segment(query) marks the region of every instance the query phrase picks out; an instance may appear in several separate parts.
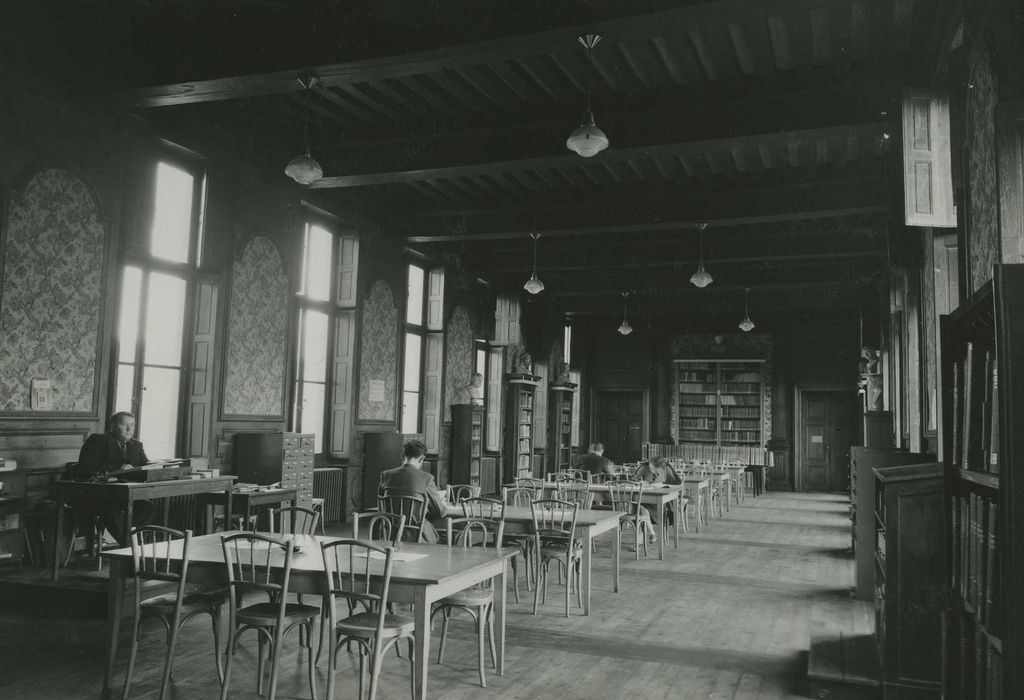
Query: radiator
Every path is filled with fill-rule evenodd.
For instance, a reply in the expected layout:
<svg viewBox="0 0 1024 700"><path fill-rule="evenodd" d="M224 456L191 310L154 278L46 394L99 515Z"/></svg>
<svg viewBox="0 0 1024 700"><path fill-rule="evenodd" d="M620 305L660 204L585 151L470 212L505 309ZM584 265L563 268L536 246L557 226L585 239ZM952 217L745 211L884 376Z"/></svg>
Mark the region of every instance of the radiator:
<svg viewBox="0 0 1024 700"><path fill-rule="evenodd" d="M322 517L325 523L339 522L343 519L344 505L344 470L336 467L314 468L313 497L325 499Z"/></svg>

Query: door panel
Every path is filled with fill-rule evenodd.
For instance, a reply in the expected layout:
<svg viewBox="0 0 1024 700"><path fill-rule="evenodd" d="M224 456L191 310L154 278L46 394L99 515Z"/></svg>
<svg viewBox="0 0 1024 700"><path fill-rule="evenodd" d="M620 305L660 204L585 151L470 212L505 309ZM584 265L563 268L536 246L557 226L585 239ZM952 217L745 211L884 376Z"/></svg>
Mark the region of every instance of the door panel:
<svg viewBox="0 0 1024 700"><path fill-rule="evenodd" d="M801 395L801 424L797 428L801 451L801 463L796 466L800 471L800 488L805 491L834 491L843 489L847 486L846 471L851 437L852 403L852 393L822 391L818 392L804 391Z"/></svg>
<svg viewBox="0 0 1024 700"><path fill-rule="evenodd" d="M807 490L819 491L826 490L828 485L827 472L827 458L826 441L829 430L829 408L825 394L810 394L804 393L802 411L803 422L801 437L803 452L803 487Z"/></svg>
<svg viewBox="0 0 1024 700"><path fill-rule="evenodd" d="M643 436L642 392L598 392L595 401L595 433L591 441L604 443L606 457L617 463L635 461L640 459Z"/></svg>

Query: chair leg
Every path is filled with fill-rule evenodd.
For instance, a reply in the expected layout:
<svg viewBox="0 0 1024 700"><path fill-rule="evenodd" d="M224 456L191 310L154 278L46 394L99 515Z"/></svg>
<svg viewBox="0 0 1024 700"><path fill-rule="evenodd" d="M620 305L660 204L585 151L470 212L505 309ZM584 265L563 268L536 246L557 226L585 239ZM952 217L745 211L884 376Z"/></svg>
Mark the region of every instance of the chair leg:
<svg viewBox="0 0 1024 700"><path fill-rule="evenodd" d="M577 603L578 607L582 610L582 596L581 573L581 559L576 559L575 575L576 581Z"/></svg>
<svg viewBox="0 0 1024 700"><path fill-rule="evenodd" d="M334 636L332 631L329 642L330 646L328 653L327 688L326 700L333 700L334 694L337 659ZM317 661L319 659L319 653L322 649L322 644L318 651Z"/></svg>
<svg viewBox="0 0 1024 700"><path fill-rule="evenodd" d="M410 682L411 697L415 700L417 691L416 680L416 669L414 649L414 640L411 636L408 641L409 646L408 653L410 660L411 667ZM331 698L327 698L327 700L332 700Z"/></svg>
<svg viewBox="0 0 1024 700"><path fill-rule="evenodd" d="M141 611L136 604L133 621L131 645L128 665L122 695L122 700L126 700L129 696L129 692L137 655L141 622Z"/></svg>
<svg viewBox="0 0 1024 700"><path fill-rule="evenodd" d="M494 620L494 608L493 602L488 605L487 618L491 664L493 668L497 669L496 658L496 648L494 638L494 630L493 626Z"/></svg>
<svg viewBox="0 0 1024 700"><path fill-rule="evenodd" d="M515 599L517 604L520 603L520 597L518 583L518 568L517 557L514 555L511 560L513 576L513 584Z"/></svg>
<svg viewBox="0 0 1024 700"><path fill-rule="evenodd" d="M306 627L308 677L310 688L310 694L311 700L317 700L316 693L315 666L315 657L312 640L313 622L310 620L303 625Z"/></svg>
<svg viewBox="0 0 1024 700"><path fill-rule="evenodd" d="M534 599L533 614L536 615L538 611L538 607L541 593L541 584L543 577L543 572L542 567L538 567L537 574L538 578L535 583L534 592Z"/></svg>
<svg viewBox="0 0 1024 700"><path fill-rule="evenodd" d="M233 624L230 632L229 639L226 651L226 659L224 675L220 700L227 700L227 698L235 648L237 643L237 636Z"/></svg>
<svg viewBox="0 0 1024 700"><path fill-rule="evenodd" d="M270 691L269 700L275 700L279 671L279 665L281 649L283 645L283 628L279 625L275 627L275 636L271 644L271 668Z"/></svg>
<svg viewBox="0 0 1024 700"><path fill-rule="evenodd" d="M369 700L375 700L380 671L382 662L381 645L380 640L376 640L373 649L371 661L370 678Z"/></svg>
<svg viewBox="0 0 1024 700"><path fill-rule="evenodd" d="M448 627L451 611L448 607L442 609L442 627L440 635L438 653L438 658L437 663L443 663L443 655L446 643Z"/></svg>
<svg viewBox="0 0 1024 700"><path fill-rule="evenodd" d="M571 569L571 554L567 557L566 564L566 569L565 573L566 583L565 608L565 617L568 618L570 605L572 587L573 573ZM572 548L572 544L570 541L569 546L570 552Z"/></svg>
<svg viewBox="0 0 1024 700"><path fill-rule="evenodd" d="M359 643L359 693L358 697L362 700L365 686L365 677L366 673L365 664L367 654L367 650Z"/></svg>
<svg viewBox="0 0 1024 700"><path fill-rule="evenodd" d="M169 640L166 654L164 671L159 699L163 700L166 695L167 688L170 682L175 649L181 624L181 613L180 606L176 606L175 613L171 622Z"/></svg>
<svg viewBox="0 0 1024 700"><path fill-rule="evenodd" d="M485 619L488 605L483 605L478 607L476 618L476 622L478 642L478 670L481 686L486 688L485 665Z"/></svg>
<svg viewBox="0 0 1024 700"><path fill-rule="evenodd" d="M224 674L223 665L220 648L221 626L221 609L219 606L210 612L213 633L216 668L219 682L223 687L224 681Z"/></svg>
<svg viewBox="0 0 1024 700"><path fill-rule="evenodd" d="M257 631L258 639L257 675L257 694L261 696L263 692L264 672L264 651L266 643L264 633L261 629Z"/></svg>

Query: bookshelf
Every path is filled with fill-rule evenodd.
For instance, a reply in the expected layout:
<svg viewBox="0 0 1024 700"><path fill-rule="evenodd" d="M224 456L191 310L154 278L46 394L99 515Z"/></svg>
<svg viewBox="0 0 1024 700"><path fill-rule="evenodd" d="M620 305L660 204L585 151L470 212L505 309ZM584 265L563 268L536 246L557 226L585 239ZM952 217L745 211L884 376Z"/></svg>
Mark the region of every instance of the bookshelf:
<svg viewBox="0 0 1024 700"><path fill-rule="evenodd" d="M948 604L943 614L943 696L978 700L1022 696L1024 688L1024 652L1024 603L1019 582L1024 574L1024 537L1003 534L1024 532L1024 474L1016 463L1024 451L1024 434L1013 411L1024 397L1024 376L1014 373L1024 363L1024 265L994 265L993 279L954 312L940 319L942 398L941 448L945 472L945 567Z"/></svg>
<svg viewBox="0 0 1024 700"><path fill-rule="evenodd" d="M550 384L549 414L552 458L548 463L547 471L552 472L570 468L572 464L572 419L575 397L576 384L568 382L554 382Z"/></svg>
<svg viewBox="0 0 1024 700"><path fill-rule="evenodd" d="M677 361L677 394L676 401L677 415L675 439L677 443L699 443L719 445L759 445L763 444L762 429L763 384L762 382L762 362L717 361Z"/></svg>
<svg viewBox="0 0 1024 700"><path fill-rule="evenodd" d="M466 484L479 487L483 487L482 471L483 407L474 405L459 404L452 406L452 431L451 462L449 482L455 484Z"/></svg>
<svg viewBox="0 0 1024 700"><path fill-rule="evenodd" d="M534 476L532 463L533 459L534 401L538 381L531 375L509 374L506 378L506 407L505 416L506 424L503 460L503 483L511 483L517 478Z"/></svg>

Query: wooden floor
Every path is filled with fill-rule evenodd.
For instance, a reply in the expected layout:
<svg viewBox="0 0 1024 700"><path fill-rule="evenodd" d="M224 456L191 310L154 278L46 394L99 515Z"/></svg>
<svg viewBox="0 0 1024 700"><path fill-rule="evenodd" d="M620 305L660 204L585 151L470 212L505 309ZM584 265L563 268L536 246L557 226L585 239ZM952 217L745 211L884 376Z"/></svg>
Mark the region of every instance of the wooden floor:
<svg viewBox="0 0 1024 700"><path fill-rule="evenodd" d="M652 558L636 562L623 550L622 593L612 594L609 543L601 541L594 562L593 613L588 619L575 610L568 620L560 615L558 587L549 588L549 604L536 616L530 615L532 599L523 586L522 604L509 604L506 673L503 677L488 673L488 689L479 688L470 620L455 622L443 665L432 664L430 671L431 698L646 698L803 698L806 657L811 630L870 634L873 624L870 605L849 598L854 566L849 555L848 499L844 495L769 493L738 506L698 534L685 534L678 551L669 548L665 562ZM61 619L0 608L0 695L6 698L95 698L100 696L103 624L98 618ZM172 698L215 698L218 694L209 626L197 620L187 627L179 648ZM158 622L144 636L132 697L157 698L164 641ZM230 698L255 698L255 638L237 656ZM409 698L409 661L387 656L378 698ZM279 698L309 698L302 662L290 644L279 687ZM337 698L355 697L352 657L342 653ZM322 668L318 677L318 694L322 699L327 679ZM120 675L126 664L127 639L122 637Z"/></svg>

